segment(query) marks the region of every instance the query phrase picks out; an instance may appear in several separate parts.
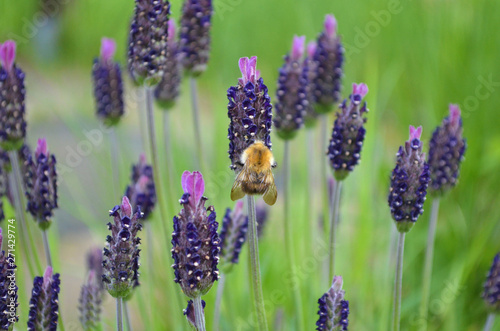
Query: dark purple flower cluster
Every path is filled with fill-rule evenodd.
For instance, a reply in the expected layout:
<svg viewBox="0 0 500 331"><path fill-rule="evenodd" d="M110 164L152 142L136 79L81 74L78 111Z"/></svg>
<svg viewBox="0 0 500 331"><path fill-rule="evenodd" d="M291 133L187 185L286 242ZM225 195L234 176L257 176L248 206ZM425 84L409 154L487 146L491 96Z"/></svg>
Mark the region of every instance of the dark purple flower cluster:
<svg viewBox="0 0 500 331"><path fill-rule="evenodd" d="M183 313L186 317L189 323L194 327L196 327L195 313L194 304L192 300L189 300L186 309L183 310ZM203 311L204 313L204 309L206 305L206 302L203 300L201 300Z"/></svg>
<svg viewBox="0 0 500 331"><path fill-rule="evenodd" d="M270 135L272 124L272 107L270 98L268 94L268 89L256 68L257 57L249 58L240 58L239 65L242 75L237 86L230 87L227 92L228 102L228 115L230 122L228 133L228 139L230 140L228 153L232 163L231 168L238 173L242 167L240 163L241 156L244 150L256 141L262 141L270 150L272 145Z"/></svg>
<svg viewBox="0 0 500 331"><path fill-rule="evenodd" d="M25 76L24 72L15 65L16 45L14 41L9 40L0 45L0 142L0 147L6 151L19 149L23 143L26 134L25 107L25 89L24 80Z"/></svg>
<svg viewBox="0 0 500 331"><path fill-rule="evenodd" d="M100 285L102 282L97 276L95 270L90 270L86 283L82 286L80 294L79 303L80 321L82 326L84 330L94 330L98 328L100 319L102 296L102 290Z"/></svg>
<svg viewBox="0 0 500 331"><path fill-rule="evenodd" d="M449 105L450 116L444 118L441 125L436 128L429 143L428 161L431 175L430 192L441 194L456 186L460 165L464 157L466 146L466 141L462 137L462 122L458 105Z"/></svg>
<svg viewBox="0 0 500 331"><path fill-rule="evenodd" d="M19 320L17 315L18 299L18 288L16 284L16 276L15 274L16 266L14 262L14 256L3 251L1 251L0 256L0 330L12 330L13 324ZM3 242L2 229L0 229L0 250Z"/></svg>
<svg viewBox="0 0 500 331"><path fill-rule="evenodd" d="M153 171L151 165L146 163L146 159L144 154L141 154L138 163L132 166L131 183L127 188L125 194L129 199L132 205L136 207L140 207L140 209L143 213L144 220L148 219L155 206L157 200L156 196L155 185L153 179Z"/></svg>
<svg viewBox="0 0 500 331"><path fill-rule="evenodd" d="M121 205L117 205L110 211L109 215L113 218L113 222L108 223L108 228L112 233L106 238L107 244L103 251L103 272L102 279L108 292L114 297L126 297L130 295L135 287L139 285L139 251L140 239L137 235L142 228L140 221L142 214L139 207L135 214L127 197L123 197Z"/></svg>
<svg viewBox="0 0 500 331"><path fill-rule="evenodd" d="M94 89L94 93L97 111L97 116L103 120L106 125L111 126L117 124L120 119L124 114L123 85L120 65L112 60L116 50L116 44L114 40L103 37L101 47L101 53L100 57L95 59L92 70Z"/></svg>
<svg viewBox="0 0 500 331"><path fill-rule="evenodd" d="M227 208L222 224L222 228L219 235L220 239L220 245L221 249L220 254L222 263L224 268L228 269L226 272L233 266L231 265L238 263L241 250L246 238L248 227L248 217L243 212L243 201L237 201L233 212L230 208Z"/></svg>
<svg viewBox="0 0 500 331"><path fill-rule="evenodd" d="M430 178L429 166L425 161L425 156L422 150L423 145L420 139L422 127L416 129L410 125L410 135L409 140L405 142L405 145L400 147L397 156L397 161L396 166L392 172L390 192L388 198L388 203L390 207L392 216L396 223L397 228L399 232L408 232L423 212L423 206L426 199L427 189Z"/></svg>
<svg viewBox="0 0 500 331"><path fill-rule="evenodd" d="M173 219L172 249L173 267L175 275L175 282L179 284L185 295L193 299L207 293L213 284L219 277L218 267L220 246L220 241L217 231L218 225L213 205L205 209L205 202L207 198L203 197L204 189L204 182L201 173L185 171L182 176L182 185L184 193L179 202L183 207L178 216Z"/></svg>
<svg viewBox="0 0 500 331"><path fill-rule="evenodd" d="M341 80L343 73L342 68L344 57L344 49L341 43L340 38L337 34L337 22L333 15L326 15L324 26L324 31L317 37L317 45L315 50L314 59L316 63L316 74L314 78L314 82L313 93L316 105L316 111L319 113L327 113L333 109L333 105L339 101L341 96Z"/></svg>
<svg viewBox="0 0 500 331"><path fill-rule="evenodd" d="M213 9L212 6L212 0L185 0L183 7L180 25L180 48L183 67L191 74L196 76L205 71L209 57L210 45L210 40L211 18Z"/></svg>
<svg viewBox="0 0 500 331"><path fill-rule="evenodd" d="M277 134L283 139L291 139L297 134L297 130L301 128L303 124L303 118L306 114L306 108L310 105L307 97L308 81L308 68L304 66L304 61L303 57L305 45L305 37L294 36L291 53L284 57L284 63L279 72L275 109L274 124L277 130Z"/></svg>
<svg viewBox="0 0 500 331"><path fill-rule="evenodd" d="M54 209L58 207L57 200L57 183L56 160L54 155L49 153L46 140L43 138L38 140L38 144L34 156L30 155L26 163L25 175L26 187L26 195L28 202L27 209L33 216L42 230L47 229L51 223Z"/></svg>
<svg viewBox="0 0 500 331"><path fill-rule="evenodd" d="M176 28L174 20L169 20L166 59L164 71L161 81L155 89L154 93L156 102L164 109L167 110L173 107L178 96L180 87L182 70L180 60L179 44L176 38Z"/></svg>
<svg viewBox="0 0 500 331"><path fill-rule="evenodd" d="M341 276L334 276L332 287L318 300L319 308L318 312L319 318L316 324L318 331L339 331L348 330L348 325L349 305L348 301L344 299L345 293L342 289L343 281Z"/></svg>
<svg viewBox="0 0 500 331"><path fill-rule="evenodd" d="M168 23L170 12L170 2L162 0L135 0L135 7L134 16L130 27L128 57L128 66L130 73L136 84L141 85L154 86L160 82L164 72L167 52Z"/></svg>
<svg viewBox="0 0 500 331"><path fill-rule="evenodd" d="M500 310L500 253L495 256L486 280L484 286L484 290L482 296L490 310L491 310L499 314Z"/></svg>
<svg viewBox="0 0 500 331"><path fill-rule="evenodd" d="M60 288L59 273L53 274L52 267L47 267L43 277L38 276L34 278L31 300L29 305L30 307L27 326L28 331L36 331L43 330L56 331L58 326L58 299Z"/></svg>
<svg viewBox="0 0 500 331"><path fill-rule="evenodd" d="M327 154L334 172L336 180L344 180L359 162L360 158L360 153L362 148L365 135L365 129L363 126L367 119L362 116L368 112L366 102L362 103L363 99L368 92L368 87L363 83L357 84L353 83L353 91L349 98L350 103L345 99L340 106L340 112L336 113L337 117L334 123L332 134L328 148Z"/></svg>

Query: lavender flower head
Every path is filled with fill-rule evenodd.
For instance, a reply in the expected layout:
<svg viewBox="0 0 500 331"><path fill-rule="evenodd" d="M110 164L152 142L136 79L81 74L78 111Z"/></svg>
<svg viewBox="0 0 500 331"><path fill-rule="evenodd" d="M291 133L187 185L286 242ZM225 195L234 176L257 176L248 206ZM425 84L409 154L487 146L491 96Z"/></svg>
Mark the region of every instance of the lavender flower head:
<svg viewBox="0 0 500 331"><path fill-rule="evenodd" d="M25 90L24 81L25 75L23 71L17 67L15 63L16 51L16 44L13 40L8 40L0 45L0 137L0 147L6 151L19 149L22 145L26 134L25 107Z"/></svg>
<svg viewBox="0 0 500 331"><path fill-rule="evenodd" d="M246 238L248 227L248 216L245 215L243 211L243 201L238 201L235 206L233 211L229 208L226 209L226 213L223 219L222 228L219 235L220 239L220 245L221 249L220 254L223 266L225 272L229 272L234 264L238 263L241 250Z"/></svg>
<svg viewBox="0 0 500 331"><path fill-rule="evenodd" d="M172 250L173 266L175 277L175 282L179 284L185 295L193 299L207 293L219 276L218 268L220 245L220 240L217 232L218 224L216 220L216 214L213 206L205 207L206 199L203 195L205 186L201 173L185 171L182 176L182 186L184 193L179 202L183 207L179 214L173 218Z"/></svg>
<svg viewBox="0 0 500 331"><path fill-rule="evenodd" d="M436 128L429 143L429 148L428 161L430 169L431 177L430 189L431 193L442 194L448 191L456 185L459 172L460 165L463 160L466 147L466 141L462 137L462 120L460 114L460 110L458 105L450 104L449 109L450 115L442 120L442 124Z"/></svg>
<svg viewBox="0 0 500 331"><path fill-rule="evenodd" d="M19 319L17 314L18 300L16 280L14 258L11 254L6 254L6 252L2 250L0 254L0 330L12 330L13 326ZM1 250L3 238L1 227L0 230L0 248Z"/></svg>
<svg viewBox="0 0 500 331"><path fill-rule="evenodd" d="M423 206L426 199L427 189L430 178L429 166L425 161L425 156L422 150L423 144L420 139L422 131L422 127L415 128L410 125L410 133L409 140L405 142L405 145L400 147L397 156L396 166L392 172L390 192L388 198L388 203L390 207L392 216L396 223L397 228L399 232L408 232L423 212Z"/></svg>
<svg viewBox="0 0 500 331"><path fill-rule="evenodd" d="M336 115L337 117L334 123L332 134L328 148L327 154L334 172L336 180L344 180L359 162L361 149L362 148L365 135L365 130L363 126L366 121L364 115L369 111L366 106L366 102L362 103L363 99L368 92L368 88L366 84L362 83L359 84L353 83L353 93L349 97L350 103L345 99L340 106L340 111Z"/></svg>
<svg viewBox="0 0 500 331"><path fill-rule="evenodd" d="M314 59L317 64L316 73L314 80L314 87L313 94L315 99L317 113L325 113L330 112L333 108L332 106L340 100L342 70L344 49L341 43L340 38L337 34L337 21L333 15L325 15L324 31L318 36L316 50Z"/></svg>
<svg viewBox="0 0 500 331"><path fill-rule="evenodd" d="M168 23L170 12L170 2L162 0L135 0L135 8L130 30L129 38L128 61L128 66L130 74L137 85L156 86L160 81L164 72L167 52Z"/></svg>
<svg viewBox="0 0 500 331"><path fill-rule="evenodd" d="M181 66L180 59L179 44L176 38L176 30L175 21L169 19L168 26L167 51L164 73L161 80L154 92L156 102L163 109L167 110L173 107L179 94L181 79Z"/></svg>
<svg viewBox="0 0 500 331"><path fill-rule="evenodd" d="M121 71L119 64L113 60L116 49L116 42L112 39L102 38L101 45L100 57L95 59L92 70L93 72L94 94L96 103L97 115L106 125L111 126L117 124L124 113L123 86Z"/></svg>
<svg viewBox="0 0 500 331"><path fill-rule="evenodd" d="M482 296L486 303L488 307L491 311L496 313L500 313L500 253L495 256L491 267L486 280L484 284L484 290Z"/></svg>
<svg viewBox="0 0 500 331"><path fill-rule="evenodd" d="M143 213L144 220L147 220L154 208L157 200L156 196L155 185L153 179L153 171L151 165L146 163L146 159L144 154L140 154L139 161L136 165L132 165L131 183L127 188L125 194L129 199L132 205L140 208Z"/></svg>
<svg viewBox="0 0 500 331"><path fill-rule="evenodd" d="M31 300L29 304L30 309L27 323L28 331L34 331L45 330L56 331L58 326L58 318L59 314L58 309L58 299L60 288L59 273L53 274L52 267L48 266L46 269L43 277L38 276L34 278Z"/></svg>
<svg viewBox="0 0 500 331"><path fill-rule="evenodd" d="M227 92L228 102L228 115L230 122L228 131L229 147L228 153L232 163L231 167L237 174L243 167L239 163L243 151L257 140L262 141L270 150L272 145L270 135L272 124L272 107L270 98L268 94L268 89L260 76L260 72L256 68L257 57L249 58L240 58L239 65L242 75L237 85L229 88Z"/></svg>
<svg viewBox="0 0 500 331"><path fill-rule="evenodd" d="M292 139L303 124L303 118L306 114L306 110L309 102L307 98L308 80L308 68L304 66L303 56L305 48L305 36L294 36L291 53L284 57L284 63L279 72L274 122L278 136L285 140Z"/></svg>
<svg viewBox="0 0 500 331"><path fill-rule="evenodd" d="M318 114L315 110L315 98L314 94L315 88L315 79L317 74L317 70L318 64L314 59L317 47L317 43L314 41L312 41L307 44L306 50L307 52L306 57L304 60L304 70L307 71L307 81L308 81L306 89L307 106L305 108L305 114L303 119L306 128L310 128L314 127L317 121Z"/></svg>
<svg viewBox="0 0 500 331"><path fill-rule="evenodd" d="M180 47L182 62L184 69L193 76L197 76L205 71L209 59L210 45L210 40L211 18L213 9L212 6L212 0L185 0L183 7L180 25Z"/></svg>
<svg viewBox="0 0 500 331"><path fill-rule="evenodd" d="M30 155L26 163L26 173L25 177L26 183L26 196L28 201L27 210L31 213L41 229L44 230L48 228L52 222L53 210L58 207L57 200L57 183L56 160L55 156L48 151L46 138L38 139L37 147L35 151L34 156Z"/></svg>
<svg viewBox="0 0 500 331"><path fill-rule="evenodd" d="M186 317L192 328L196 329L195 311L193 301L191 300L189 300L186 309L183 310L183 313ZM201 300L202 304L203 312L204 314L204 309L206 305L206 302L203 300Z"/></svg>
<svg viewBox="0 0 500 331"><path fill-rule="evenodd" d="M318 312L319 318L316 324L318 331L337 331L348 330L349 302L344 299L345 293L342 289L343 281L341 276L335 276L333 279L333 283L331 288L318 300L319 308Z"/></svg>
<svg viewBox="0 0 500 331"><path fill-rule="evenodd" d="M108 213L113 218L113 222L108 223L108 228L112 233L106 238L107 244L103 251L103 271L102 280L109 293L114 297L128 297L132 292L133 288L139 285L139 251L140 239L137 234L142 228L140 221L142 214L139 207L135 214L127 197L123 197L121 205L116 206Z"/></svg>
<svg viewBox="0 0 500 331"><path fill-rule="evenodd" d="M80 321L82 326L84 330L95 330L98 328L100 319L102 298L102 290L100 286L101 281L97 279L99 278L94 270L90 270L86 283L82 286L80 294L79 303Z"/></svg>

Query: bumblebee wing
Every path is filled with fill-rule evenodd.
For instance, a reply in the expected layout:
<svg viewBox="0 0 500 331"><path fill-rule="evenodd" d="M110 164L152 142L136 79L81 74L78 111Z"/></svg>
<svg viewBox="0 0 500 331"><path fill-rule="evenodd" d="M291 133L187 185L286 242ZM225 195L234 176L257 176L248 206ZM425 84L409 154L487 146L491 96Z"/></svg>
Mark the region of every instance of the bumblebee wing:
<svg viewBox="0 0 500 331"><path fill-rule="evenodd" d="M263 200L264 200L266 204L271 205L269 206L274 205L277 199L277 189L274 183L274 180L270 183L263 196Z"/></svg>
<svg viewBox="0 0 500 331"><path fill-rule="evenodd" d="M234 201L238 200L244 197L245 195L242 188L242 179L244 175L243 173L244 171L243 169L237 176L232 187L231 192L231 200Z"/></svg>

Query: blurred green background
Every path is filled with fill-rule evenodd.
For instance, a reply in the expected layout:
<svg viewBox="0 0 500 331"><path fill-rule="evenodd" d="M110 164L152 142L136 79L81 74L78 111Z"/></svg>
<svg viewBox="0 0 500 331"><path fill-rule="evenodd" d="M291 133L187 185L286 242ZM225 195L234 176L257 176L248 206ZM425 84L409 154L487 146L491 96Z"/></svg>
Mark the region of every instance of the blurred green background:
<svg viewBox="0 0 500 331"><path fill-rule="evenodd" d="M228 167L226 89L238 81L238 57L257 55L259 68L273 99L279 67L295 33L306 36L308 41L318 36L325 14L332 13L336 16L346 51L344 98L349 94L352 82L366 82L369 87L367 134L360 164L344 183L337 264L337 272L343 276L346 295L350 302L350 329L355 330L388 330L392 303L393 266L389 257L391 232L394 228L386 201L390 174L398 147L407 137L409 125L423 125L425 142L447 113L449 103L460 103L468 146L458 186L442 200L437 231L429 320L430 330L480 330L488 314L480 296L487 271L494 256L500 249L500 209L495 207L499 199L500 130L497 109L500 103L499 24L500 5L498 1L476 0L370 1L214 0L211 59L207 70L199 80L208 197L221 218L226 207L233 207L228 195L234 178ZM62 275L61 305L66 329L78 330L77 298L85 273L85 254L90 246L103 245L106 234L107 210L119 202L119 195L113 189L111 170L109 134L96 119L90 74L92 61L99 51L101 36L113 37L118 41L117 59L125 65L128 26L134 4L133 0L54 0L45 2L18 0L0 2L0 40L13 39L18 42L18 65L26 71L28 140L33 145L38 137L46 136L51 150L58 158L61 181L59 209L49 235L57 257L56 268ZM282 200L270 209L270 219L260 244L263 284L270 330L298 330L287 280L282 222L292 222L300 284L308 330L313 330L317 315L317 300L330 285L320 272L327 261L318 236L311 242L311 235L318 226L321 188L317 176L311 204L306 204L307 184L305 132L301 132L293 141L293 219L283 220ZM186 325L172 327L173 316L181 316L181 311L170 309L168 303L175 300L164 292L173 275L166 257L170 254L159 222L171 223L171 219L161 220L157 211L151 225L155 236L155 275L150 275L144 262L142 284L131 305L133 323L138 330L182 330ZM427 200L425 212L406 239L403 285L402 330L420 330L422 321L418 312L423 264L431 199ZM180 100L171 113L171 132L176 181L171 187L169 215L173 216L180 209L176 202L181 195L180 176L184 169L193 169L195 154L188 86L184 81ZM246 249L239 265L228 277L223 307L222 326L224 330L251 330ZM130 166L142 151L140 121L136 95L124 70L127 87L127 116L117 128L121 166L118 170L124 190L128 180ZM114 305L108 296L103 313L104 329L112 329L114 324ZM207 324L210 330L216 286L206 297ZM274 135L273 148L278 164L282 158L282 142ZM172 19L178 19L182 2L172 0ZM156 110L158 138L161 142L161 113ZM316 161L321 160L319 136L316 131ZM275 171L277 186L282 189L280 166ZM19 285L29 295L30 287Z"/></svg>

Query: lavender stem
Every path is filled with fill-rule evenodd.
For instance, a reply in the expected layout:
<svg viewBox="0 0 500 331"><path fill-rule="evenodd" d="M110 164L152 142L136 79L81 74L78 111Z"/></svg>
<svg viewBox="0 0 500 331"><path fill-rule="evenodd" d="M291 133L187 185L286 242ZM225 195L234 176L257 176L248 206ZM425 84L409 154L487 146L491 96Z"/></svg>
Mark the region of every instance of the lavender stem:
<svg viewBox="0 0 500 331"><path fill-rule="evenodd" d="M175 196L174 187L173 183L175 183L175 176L173 156L172 149L171 138L171 134L170 129L171 131L170 120L170 110L163 110L163 129L164 145L164 149L166 157L168 177L168 181L169 195L171 196Z"/></svg>
<svg viewBox="0 0 500 331"><path fill-rule="evenodd" d="M121 192L120 185L120 176L118 154L118 141L116 135L115 128L111 127L109 132L111 155L112 172L113 176L114 197L116 198L120 197Z"/></svg>
<svg viewBox="0 0 500 331"><path fill-rule="evenodd" d="M492 329L495 317L495 314L491 313L490 313L487 318L487 320L483 329L483 331L490 331Z"/></svg>
<svg viewBox="0 0 500 331"><path fill-rule="evenodd" d="M223 296L225 284L226 277L222 272L218 281L216 299L214 311L214 318L212 326L213 331L218 331L219 329L220 318L221 304Z"/></svg>
<svg viewBox="0 0 500 331"><path fill-rule="evenodd" d="M328 116L327 114L320 116L320 123L321 121L320 130L320 149L321 147L320 154L320 186L322 193L322 202L323 214L322 218L323 222L323 231L326 235L328 232L328 225L327 218L329 214L328 184L327 175L327 161L324 155L326 153L327 147Z"/></svg>
<svg viewBox="0 0 500 331"><path fill-rule="evenodd" d="M42 230L42 235L45 253L46 259L48 266L52 267L53 266L52 261L49 244L48 239L47 230Z"/></svg>
<svg viewBox="0 0 500 331"><path fill-rule="evenodd" d="M399 234L397 254L396 275L394 285L394 301L393 316L392 331L400 331L401 302L402 285L403 267L404 245L405 236L405 232L400 232Z"/></svg>
<svg viewBox="0 0 500 331"><path fill-rule="evenodd" d="M122 308L123 298L119 297L117 298L116 299L116 307L117 325L117 330L119 331L123 331L123 328L122 323L123 325L122 316Z"/></svg>
<svg viewBox="0 0 500 331"><path fill-rule="evenodd" d="M193 125L194 129L195 143L197 155L197 170L202 171L203 155L201 135L200 116L199 112L198 97L196 78L190 77L191 98L193 113Z"/></svg>
<svg viewBox="0 0 500 331"><path fill-rule="evenodd" d="M255 203L254 196L250 195L247 195L247 204L249 221L248 236L248 245L250 254L249 254L251 266L251 278L254 302L254 308L258 319L259 329L261 331L267 331L268 329L265 312L260 270L258 242Z"/></svg>
<svg viewBox="0 0 500 331"><path fill-rule="evenodd" d="M205 324L205 319L202 304L201 296L197 296L199 297L194 298L193 302L194 306L195 316L195 322L197 331L206 331Z"/></svg>
<svg viewBox="0 0 500 331"><path fill-rule="evenodd" d="M422 298L420 310L424 321L427 321L428 311L428 307L430 292L433 258L435 239L436 228L438 216L440 200L438 197L433 200L432 206L428 232L427 245L425 258L423 279L422 288ZM427 328L427 322L424 327Z"/></svg>
<svg viewBox="0 0 500 331"><path fill-rule="evenodd" d="M336 181L334 187L334 191L332 196L330 216L330 240L329 251L330 255L329 266L329 279L333 279L335 275L335 258L337 229L339 217L340 196L341 194L342 181Z"/></svg>
<svg viewBox="0 0 500 331"><path fill-rule="evenodd" d="M128 306L127 301L123 301L123 312L125 320L127 330L130 331L132 331L131 323Z"/></svg>

